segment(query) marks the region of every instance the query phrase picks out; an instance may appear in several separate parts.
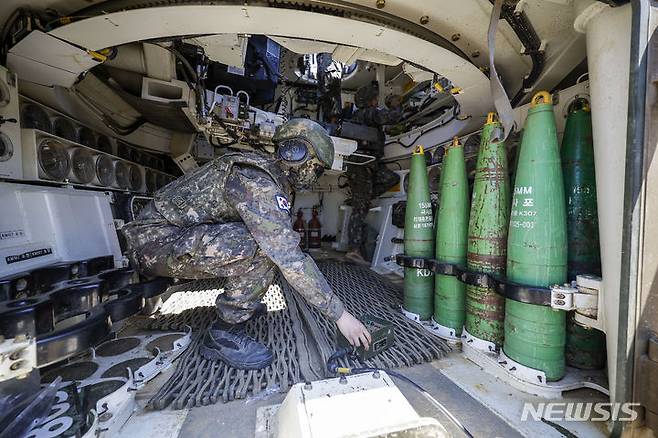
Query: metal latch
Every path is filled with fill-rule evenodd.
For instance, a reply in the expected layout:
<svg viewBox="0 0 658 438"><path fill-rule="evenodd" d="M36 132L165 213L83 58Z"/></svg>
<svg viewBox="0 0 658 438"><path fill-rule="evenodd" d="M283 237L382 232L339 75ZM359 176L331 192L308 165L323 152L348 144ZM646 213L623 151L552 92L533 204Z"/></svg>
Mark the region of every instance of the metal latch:
<svg viewBox="0 0 658 438"><path fill-rule="evenodd" d="M568 311L575 310L574 301L574 297L578 292L578 290L573 282L572 284L566 283L563 285L555 285L551 286L551 307L555 309Z"/></svg>
<svg viewBox="0 0 658 438"><path fill-rule="evenodd" d="M551 307L555 309L569 311L575 311L575 319L577 323L584 326L591 327L603 330L603 316L600 311L599 306L599 302L601 293L602 278L592 275L578 275L576 281L569 284L551 286Z"/></svg>
<svg viewBox="0 0 658 438"><path fill-rule="evenodd" d="M638 383L639 401L645 409L645 420L646 426L652 429L658 435L658 334L652 332L649 337L647 353L641 356L639 362Z"/></svg>

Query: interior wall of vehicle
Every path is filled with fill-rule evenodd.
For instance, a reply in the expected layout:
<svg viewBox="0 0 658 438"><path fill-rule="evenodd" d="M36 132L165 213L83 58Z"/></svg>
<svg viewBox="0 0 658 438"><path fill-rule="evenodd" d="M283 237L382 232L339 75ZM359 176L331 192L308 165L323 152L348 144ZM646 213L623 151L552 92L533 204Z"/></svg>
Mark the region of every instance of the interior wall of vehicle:
<svg viewBox="0 0 658 438"><path fill-rule="evenodd" d="M444 76L462 90L453 96L461 109L461 117L434 129L422 126L387 140L386 157L392 168L406 168L411 145L423 144L431 148L449 141L454 136L479 130L488 111L493 109L486 70L487 62L486 31L492 6L488 0L444 0L441 5L421 0L387 0L381 12L415 23L424 23L425 28L450 41L466 58L403 31L367 22L315 12L245 5L184 5L173 8L153 8L114 12L77 21L50 31L51 35L89 50L96 50L155 38L214 33L268 35L301 52L300 42L312 40L306 50L311 53L320 47L357 44L362 48L403 60ZM616 397L614 385L618 355L627 355L628 351L618 351L619 305L624 172L628 97L628 72L631 5L614 8L593 0L522 0L516 7L525 12L543 41L546 55L544 71L527 93L522 104L537 90L551 90L587 56L589 72L597 172L597 189L605 297L604 301L608 350L608 365L613 401ZM520 41L507 23L501 20L496 45L496 65L509 95L516 93L530 68L530 59L523 55ZM114 135L100 119L92 114L76 93L61 87L50 87L22 81L20 85L23 94L70 115L104 133ZM294 206L304 209L307 223L313 206L320 205L323 234L336 235L339 228L338 208L348 195L335 176L325 176L317 193L299 193ZM91 73L81 81L80 87L96 95L113 117L129 125L141 115L115 92L107 88ZM148 123L124 138L129 142L160 152L168 152L173 134L171 130ZM54 7L61 13L71 13L90 4L87 0L42 0L38 2L8 0L0 6L0 20L5 20L14 8L21 5L37 8ZM376 2L369 0L345 0L345 4L377 11ZM522 125L526 107L516 108L517 124ZM373 70L359 79L365 82L377 76ZM558 132L563 131L564 117L557 116Z"/></svg>
<svg viewBox="0 0 658 438"><path fill-rule="evenodd" d="M338 186L345 184L345 178L342 178L338 175L324 175L318 182L317 186L311 191L297 192L295 196L294 203L293 220L295 220L297 211L301 208L304 220L307 225L312 216L312 211L314 207L318 209L318 217L322 226L322 235L336 237L340 229L340 214L338 214L341 205L343 205L348 195L346 189Z"/></svg>
<svg viewBox="0 0 658 438"><path fill-rule="evenodd" d="M658 73L658 35L655 28L658 23L658 8L652 6L650 13L649 26L649 39L647 49L647 72L644 156L644 194L640 210L642 217L641 231L640 270L638 297L635 309L637 313L637 330L634 341L634 350L635 367L633 375L634 399L640 401L645 407L645 424L658 431L658 408L656 404L656 392L651 390L651 382L655 377L656 362L655 353L650 353L658 344L658 281L658 236L653 219L658 213L658 159L656 155L658 144L658 91L653 84Z"/></svg>
<svg viewBox="0 0 658 438"><path fill-rule="evenodd" d="M74 118L103 134L116 137L133 144L155 151L166 153L170 152L171 142L173 131L148 123L128 135L119 135L108 127L106 123L91 111L88 105L83 102L80 92L94 97L95 102L102 107L104 112L123 125L130 125L139 119L140 113L122 99L93 75L89 74L78 85L76 90L55 86L47 86L19 80L19 87L21 94Z"/></svg>
<svg viewBox="0 0 658 438"><path fill-rule="evenodd" d="M187 6L177 6L175 25L152 19L151 15L157 14L156 8L115 13L80 21L55 29L51 34L85 48L95 49L156 36L160 34L170 36L179 33L204 33L222 32L227 33L255 33L330 41L345 40L346 45L358 40L362 46L378 46L382 53L395 52L418 64L443 74L450 71L460 77L454 83L462 88L462 94L456 97L462 109L461 117L439 130L415 130L404 136L390 139L386 154L391 157L408 154L403 145L416 138L422 143L430 144L448 140L454 135L476 129L483 120L477 113L486 114L490 102L483 101L474 106L474 101L485 95L486 78L481 73L474 87L466 77L463 64L450 66L444 59L446 54L425 46L420 51L419 39L396 39L391 45L393 33L389 28L382 34L383 28L371 25L371 33L365 32L362 24L347 32L337 32L357 22L353 20L335 21L336 17L307 12L265 8L271 18L264 23L259 22L259 8L247 8L219 5L206 10L210 23L203 23L198 14L190 15L189 19L183 19ZM426 2L389 0L380 11L372 1L347 1L356 8L375 10L414 23L422 22L424 27L449 41L467 57L470 65L486 71L486 29L489 18L490 4L487 0L468 2L444 2L442 9L430 8ZM551 88L584 57L584 38L569 25L573 20L575 8L572 2L557 1L543 2L523 1L516 8L526 13L541 36L546 56L544 74L534 87ZM499 73L510 94L515 93L530 67L529 57L523 55L520 41L506 22L501 20L497 42L496 58ZM77 1L44 1L44 6L56 8L60 13L71 13L81 6ZM147 125L127 140L147 147L154 127ZM26 92L39 101L44 90L31 90L27 85ZM130 20L139 20L139 25L121 27L121 20ZM158 149L162 148L164 136L158 133L152 140L156 140ZM328 35L319 35L315 29L329 29ZM314 30L310 32L298 24L302 21ZM238 17L231 16L227 8L231 8ZM216 23L222 23L221 29L215 29ZM199 28L210 25L213 30ZM228 23L237 29L226 28ZM11 0L17 6L22 2ZM305 14L304 20L299 20L301 14ZM54 99L42 98L52 103ZM412 46L416 50L404 50ZM470 72L474 76L481 72ZM427 131L427 135L417 135Z"/></svg>

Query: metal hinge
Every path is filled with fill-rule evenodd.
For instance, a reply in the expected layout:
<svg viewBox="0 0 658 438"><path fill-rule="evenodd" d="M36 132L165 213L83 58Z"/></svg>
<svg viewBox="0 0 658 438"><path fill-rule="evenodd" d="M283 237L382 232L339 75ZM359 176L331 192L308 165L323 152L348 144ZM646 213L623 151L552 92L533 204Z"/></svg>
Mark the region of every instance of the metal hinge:
<svg viewBox="0 0 658 438"><path fill-rule="evenodd" d="M602 278L591 275L578 275L576 281L569 284L551 286L551 307L555 309L569 311L575 311L575 321L582 325L603 330L603 316L600 311L599 307L599 303L602 287Z"/></svg>
<svg viewBox="0 0 658 438"><path fill-rule="evenodd" d="M645 408L645 420L646 426L652 429L658 435L658 333L652 332L649 337L647 353L642 355L639 360L638 387L639 402Z"/></svg>

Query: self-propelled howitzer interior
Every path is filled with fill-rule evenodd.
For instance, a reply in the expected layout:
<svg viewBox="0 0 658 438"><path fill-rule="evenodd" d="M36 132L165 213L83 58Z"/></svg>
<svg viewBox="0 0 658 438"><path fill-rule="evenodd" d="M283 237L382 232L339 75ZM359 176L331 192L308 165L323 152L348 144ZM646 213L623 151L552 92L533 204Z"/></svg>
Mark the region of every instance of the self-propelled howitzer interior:
<svg viewBox="0 0 658 438"><path fill-rule="evenodd" d="M334 437L653 436L658 430L658 331L654 215L657 211L654 157L656 141L656 10L651 1L539 0L276 0L268 1L10 0L0 7L0 437Z"/></svg>

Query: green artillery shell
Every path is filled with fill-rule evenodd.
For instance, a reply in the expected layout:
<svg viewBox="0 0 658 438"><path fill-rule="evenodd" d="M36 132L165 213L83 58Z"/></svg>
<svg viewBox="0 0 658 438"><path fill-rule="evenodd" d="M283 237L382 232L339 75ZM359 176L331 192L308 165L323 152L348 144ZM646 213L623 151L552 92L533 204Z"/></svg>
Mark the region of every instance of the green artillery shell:
<svg viewBox="0 0 658 438"><path fill-rule="evenodd" d="M569 108L561 151L567 213L568 259L568 280L573 282L578 274L592 274L597 275L601 273L594 156L592 137L591 115L588 102L584 99L578 99ZM605 366L605 335L600 331L583 327L575 323L572 314L567 319L567 333L566 360L568 365L585 369L597 369Z"/></svg>
<svg viewBox="0 0 658 438"><path fill-rule="evenodd" d="M468 236L467 268L472 271L492 274L497 277L504 277L505 272L507 248L507 234L509 222L509 211L510 189L506 148L503 142L495 141L495 134L501 130L501 123L494 121L494 114L490 113L487 122L483 128L474 181ZM504 331L504 298L492 289L466 285L466 330L473 336L493 343L497 346L502 346Z"/></svg>
<svg viewBox="0 0 658 438"><path fill-rule="evenodd" d="M422 146L418 146L411 157L407 203L405 217L404 242L405 255L411 256L432 258L434 251L434 237L432 211L424 150ZM405 268L404 285L404 306L405 310L419 315L422 320L428 320L432 314L434 275L431 271L425 269Z"/></svg>
<svg viewBox="0 0 658 438"><path fill-rule="evenodd" d="M562 284L566 281L567 257L566 217L562 172L554 117L550 95L546 92L541 92L533 97L525 124L513 194L508 241L507 278L511 281L526 285L547 287L556 284ZM525 366L543 371L546 375L547 380L558 380L564 376L565 368L564 350L565 346L565 320L566 312L506 299L506 305L504 351L507 356ZM543 97L543 103L536 102Z"/></svg>
<svg viewBox="0 0 658 438"><path fill-rule="evenodd" d="M456 136L452 144L447 147L442 166L440 189L440 202L437 217L437 228L436 259L441 262L464 265L466 261L468 227L469 213L469 199L468 184L463 146ZM435 281L435 293L434 320L440 325L454 329L457 336L461 335L465 319L465 284L459 281L456 277L441 275L437 275Z"/></svg>

